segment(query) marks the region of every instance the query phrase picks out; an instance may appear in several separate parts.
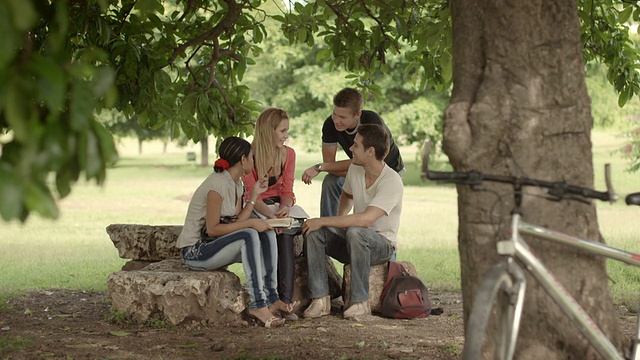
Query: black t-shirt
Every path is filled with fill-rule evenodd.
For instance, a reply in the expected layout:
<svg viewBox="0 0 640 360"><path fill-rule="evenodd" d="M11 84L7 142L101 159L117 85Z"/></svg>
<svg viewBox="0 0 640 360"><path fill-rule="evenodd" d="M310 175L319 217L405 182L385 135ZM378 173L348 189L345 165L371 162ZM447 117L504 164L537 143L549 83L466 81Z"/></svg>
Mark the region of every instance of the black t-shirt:
<svg viewBox="0 0 640 360"><path fill-rule="evenodd" d="M356 132L354 128L351 135L345 131L337 131L330 115L324 122L322 132L322 140L323 144L334 144L339 143L348 157L352 159L352 153L349 149L353 145ZM385 160L388 166L395 170L397 172L404 170L404 164L398 148L394 140L392 134L391 136L391 144L389 152ZM391 133L381 117L376 112L365 110L363 110L358 124L375 124L383 126L391 135Z"/></svg>

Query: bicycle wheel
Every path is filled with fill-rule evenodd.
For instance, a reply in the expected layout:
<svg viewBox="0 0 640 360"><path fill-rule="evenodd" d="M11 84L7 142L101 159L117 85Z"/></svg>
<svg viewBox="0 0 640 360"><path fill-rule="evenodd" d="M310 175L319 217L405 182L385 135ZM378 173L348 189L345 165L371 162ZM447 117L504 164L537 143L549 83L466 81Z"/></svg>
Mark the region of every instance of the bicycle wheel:
<svg viewBox="0 0 640 360"><path fill-rule="evenodd" d="M465 343L463 353L463 360L478 359L482 358L483 351L493 351L495 359L511 359L513 356L524 298L525 282L524 274L518 265L510 261L497 264L486 273L476 295L469 317L465 333ZM496 324L495 336L487 337L487 327L492 316Z"/></svg>

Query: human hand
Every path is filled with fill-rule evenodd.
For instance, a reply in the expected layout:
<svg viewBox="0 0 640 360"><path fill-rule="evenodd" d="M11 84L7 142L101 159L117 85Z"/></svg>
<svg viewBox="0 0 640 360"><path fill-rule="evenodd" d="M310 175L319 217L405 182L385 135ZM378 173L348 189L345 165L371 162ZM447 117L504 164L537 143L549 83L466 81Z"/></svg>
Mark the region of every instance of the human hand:
<svg viewBox="0 0 640 360"><path fill-rule="evenodd" d="M274 213L275 217L279 218L283 218L288 216L290 212L290 207L286 206L288 205L280 204L280 206L278 210Z"/></svg>
<svg viewBox="0 0 640 360"><path fill-rule="evenodd" d="M268 179L266 175L263 178L258 180L254 185L252 192L252 194L260 195L266 191L268 187Z"/></svg>
<svg viewBox="0 0 640 360"><path fill-rule="evenodd" d="M319 229L323 227L323 223L322 218L313 218L305 220L301 230L303 235L306 236L310 233Z"/></svg>
<svg viewBox="0 0 640 360"><path fill-rule="evenodd" d="M251 227L255 229L255 230L259 232L263 232L268 230L272 230L273 228L272 226L268 224L265 220L261 219L251 219Z"/></svg>
<svg viewBox="0 0 640 360"><path fill-rule="evenodd" d="M302 175L302 181L306 184L311 184L313 178L314 178L320 173L316 170L315 166L312 166L304 171Z"/></svg>

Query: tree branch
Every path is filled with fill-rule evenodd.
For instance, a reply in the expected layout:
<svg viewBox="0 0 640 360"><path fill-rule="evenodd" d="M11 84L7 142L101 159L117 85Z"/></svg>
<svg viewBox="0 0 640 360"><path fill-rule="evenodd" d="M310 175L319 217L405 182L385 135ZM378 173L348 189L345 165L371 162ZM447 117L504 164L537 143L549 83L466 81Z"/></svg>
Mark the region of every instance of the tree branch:
<svg viewBox="0 0 640 360"><path fill-rule="evenodd" d="M190 40L176 48L171 56L168 60L168 64L173 64L178 55L190 47L203 42L206 40L212 40L216 39L226 30L233 28L238 17L241 7L236 6L239 5L233 0L225 0L228 6L228 11L224 18L215 26L210 30L193 39ZM214 57L218 54L214 53Z"/></svg>

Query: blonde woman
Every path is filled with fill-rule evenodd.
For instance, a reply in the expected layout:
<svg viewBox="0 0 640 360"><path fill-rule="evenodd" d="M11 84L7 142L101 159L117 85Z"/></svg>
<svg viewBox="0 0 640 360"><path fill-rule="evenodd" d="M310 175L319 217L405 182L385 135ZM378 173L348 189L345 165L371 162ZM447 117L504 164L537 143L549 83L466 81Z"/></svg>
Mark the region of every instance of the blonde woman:
<svg viewBox="0 0 640 360"><path fill-rule="evenodd" d="M296 155L294 150L284 144L288 138L289 120L287 113L283 109L273 108L268 108L261 113L257 120L252 147L255 159L253 171L243 177L246 189L245 200L249 199L252 195L250 190L254 184L263 174L267 174L268 182L268 189L258 196L255 205L255 211L267 218L276 218L289 217L291 210L295 205L295 196L293 189ZM294 321L297 317L292 312L297 304L292 301L294 290L294 274L295 266L294 243L293 238L298 230L286 229L278 232L277 237L278 257L277 286L280 299L287 306L279 309L284 317Z"/></svg>

